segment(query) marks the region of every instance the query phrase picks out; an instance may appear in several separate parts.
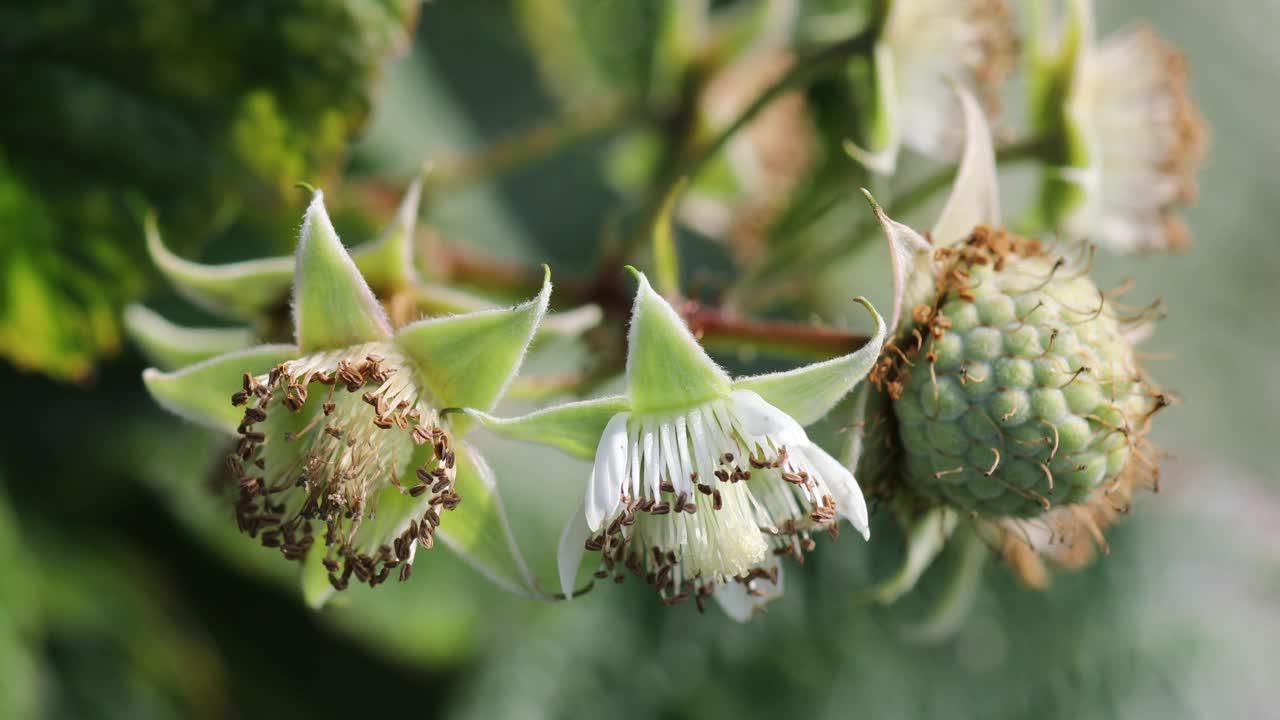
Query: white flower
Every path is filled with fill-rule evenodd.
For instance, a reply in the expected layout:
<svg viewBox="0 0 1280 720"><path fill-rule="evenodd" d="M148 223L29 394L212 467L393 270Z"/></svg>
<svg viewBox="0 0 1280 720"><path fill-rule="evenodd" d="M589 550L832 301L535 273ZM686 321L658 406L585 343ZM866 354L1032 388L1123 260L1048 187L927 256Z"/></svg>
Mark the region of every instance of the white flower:
<svg viewBox="0 0 1280 720"><path fill-rule="evenodd" d="M766 593L761 581L778 582L778 566L773 556L792 555L802 560L804 552L813 547L811 532L826 530L836 533L838 516L848 520L865 538L869 536L866 502L850 471L809 440L800 424L750 390L734 390L730 395L687 410L648 414L619 413L612 418L601 438L585 500L585 516L591 535L585 546L602 554L598 578L630 571L655 586L668 603L695 597L699 604L719 586L739 582L751 593Z"/></svg>
<svg viewBox="0 0 1280 720"><path fill-rule="evenodd" d="M954 121L961 114L954 87L968 87L982 102L988 115L997 115L999 90L1015 64L1019 47L1012 16L1004 0L893 0L874 58L876 74L877 98L872 124L871 150L850 147L855 157L871 169L888 175L894 172L901 145L927 156L953 158L963 142L962 128Z"/></svg>
<svg viewBox="0 0 1280 720"><path fill-rule="evenodd" d="M800 559L815 546L811 534L823 530L837 536L837 521L846 518L865 539L869 535L867 507L851 471L809 440L802 426L820 419L870 370L887 336L884 323L864 299L857 299L873 314L878 332L865 346L852 354L785 372L732 379L708 357L674 309L637 273L640 283L630 327L626 394L553 407L518 418L505 419L468 411L487 426L516 437L546 443L595 461L581 506L575 509L562 535L558 555L562 591L572 596L586 551L600 554L596 576L621 582L631 573L653 585L668 605L691 599L702 609L708 596L714 596L731 616L744 621L781 590L780 558L788 554Z"/></svg>
<svg viewBox="0 0 1280 720"><path fill-rule="evenodd" d="M1186 65L1181 53L1145 25L1108 39L1095 48L1086 47L1079 55L1073 84L1065 109L1068 120L1083 146L1083 165L1066 171L1067 177L1081 184L1084 198L1062 218L1062 229L1068 237L1089 239L1117 251L1175 248L1188 245L1188 232L1176 213L1179 207L1192 201L1196 193L1195 174L1204 155L1207 134L1198 111L1188 94Z"/></svg>

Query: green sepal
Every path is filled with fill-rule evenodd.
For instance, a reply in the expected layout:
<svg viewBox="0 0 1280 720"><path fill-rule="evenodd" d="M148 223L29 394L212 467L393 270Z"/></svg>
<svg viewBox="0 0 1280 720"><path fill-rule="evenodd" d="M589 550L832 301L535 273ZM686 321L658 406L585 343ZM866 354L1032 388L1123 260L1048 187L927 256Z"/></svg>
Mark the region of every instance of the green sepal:
<svg viewBox="0 0 1280 720"><path fill-rule="evenodd" d="M907 302L924 296L932 285L932 279L929 267L929 255L933 248L926 239L910 227L889 218L870 192L864 188L862 192L868 201L889 245L893 286L893 299L889 324L889 334L897 335L903 320L903 309Z"/></svg>
<svg viewBox="0 0 1280 720"><path fill-rule="evenodd" d="M717 398L727 396L731 389L731 381L726 374L704 351L674 308L652 288L643 273L633 270L639 283L629 329L626 368L629 395L634 412L646 413L696 405Z"/></svg>
<svg viewBox="0 0 1280 720"><path fill-rule="evenodd" d="M305 214L296 254L295 282L292 300L295 337L298 346L304 353L349 346L388 338L391 334L391 326L382 307L340 240L325 208L322 192L317 190Z"/></svg>
<svg viewBox="0 0 1280 720"><path fill-rule="evenodd" d="M430 317L499 309L503 306L477 294L444 285L425 284L413 287L412 294L416 307L424 317ZM535 342L551 339L573 339L579 337L588 330L599 325L604 315L599 305L586 304L572 309L557 312L549 310L538 326Z"/></svg>
<svg viewBox="0 0 1280 720"><path fill-rule="evenodd" d="M962 242L979 225L999 225L1001 218L995 156L988 122L980 105L967 89L956 86L954 91L959 95L965 131L964 147L953 188L932 230L932 240L938 247L948 247Z"/></svg>
<svg viewBox="0 0 1280 720"><path fill-rule="evenodd" d="M935 645L953 638L969 617L977 597L986 563L991 554L990 549L973 526L965 525L957 529L955 542L958 546L950 574L944 582L944 589L932 607L920 621L900 628L903 638L919 644Z"/></svg>
<svg viewBox="0 0 1280 720"><path fill-rule="evenodd" d="M426 320L406 326L395 336L395 342L415 364L420 378L440 407L470 407L486 411L492 408L515 376L538 326L547 309L551 290L550 273L547 268L542 290L536 298L515 307ZM455 418L454 432L461 434L462 429Z"/></svg>
<svg viewBox="0 0 1280 720"><path fill-rule="evenodd" d="M410 185L403 197L392 222L377 238L353 249L351 255L358 269L370 285L387 295L422 284L414 262L414 237L418 216L423 184L422 177L417 177Z"/></svg>
<svg viewBox="0 0 1280 720"><path fill-rule="evenodd" d="M631 408L625 395L607 397L558 405L515 418L500 418L472 409L466 409L465 413L485 427L515 439L549 445L577 457L590 460L594 458L602 433L612 417Z"/></svg>
<svg viewBox="0 0 1280 720"><path fill-rule="evenodd" d="M519 550L501 499L493 471L475 449L463 443L456 448L456 465L455 490L463 501L453 510L445 513L436 536L459 556L496 585L513 593L539 599L548 599L549 595L541 588Z"/></svg>
<svg viewBox="0 0 1280 720"><path fill-rule="evenodd" d="M1082 64L1093 50L1094 22L1091 0L1068 0L1065 23L1056 23L1050 16L1047 0L1034 0L1032 11L1033 26L1026 56L1028 60L1028 99L1032 124L1038 137L1059 137L1063 132L1070 99Z"/></svg>
<svg viewBox="0 0 1280 720"><path fill-rule="evenodd" d="M1094 20L1091 0L1068 0L1066 18L1060 30L1050 17L1044 2L1035 3L1033 42L1029 52L1028 85L1029 112L1033 127L1042 147L1040 152L1045 164L1038 197L1031 215L1025 224L1030 228L1059 228L1062 219L1089 199L1089 189L1080 179L1091 176L1097 154L1088 129L1088 103L1080 101L1081 75L1094 50Z"/></svg>
<svg viewBox="0 0 1280 720"><path fill-rule="evenodd" d="M854 299L871 313L876 325L876 331L872 338L855 352L830 360L804 366L789 371L739 378L733 382L734 388L754 391L767 402L793 418L802 425L809 425L821 418L853 388L870 371L880 354L887 332L885 322L867 299L859 297Z"/></svg>
<svg viewBox="0 0 1280 720"><path fill-rule="evenodd" d="M123 325L128 335L148 359L162 370L169 371L204 361L217 356L251 347L259 341L256 334L248 328L231 327L223 328L195 328L180 326L170 322L160 315L142 305L135 304L125 307L123 314Z"/></svg>
<svg viewBox="0 0 1280 720"><path fill-rule="evenodd" d="M282 306L287 297L293 277L294 263L291 257L277 257L215 265L202 264L183 259L169 251L162 241L154 214L149 213L144 222L148 252L152 261L160 272L178 293L194 304L216 315L251 321L270 309Z"/></svg>
<svg viewBox="0 0 1280 720"><path fill-rule="evenodd" d="M298 349L291 345L264 345L227 354L172 372L163 372L150 367L141 375L145 386L155 401L167 410L193 422L233 435L244 415L243 410L232 405L231 396L242 387L243 374L259 375L268 372L277 365L298 356Z"/></svg>
<svg viewBox="0 0 1280 720"><path fill-rule="evenodd" d="M921 577L942 551L955 529L958 519L956 513L949 508L938 506L916 518L904 519L901 523L906 531L906 552L901 565L896 573L867 591L861 592L860 596L883 605L889 605L914 588Z"/></svg>
<svg viewBox="0 0 1280 720"><path fill-rule="evenodd" d="M330 603L336 593L329 579L329 570L324 566L325 550L322 543L316 543L307 553L303 561L300 577L300 585L303 598L307 606L314 610L321 610Z"/></svg>
<svg viewBox="0 0 1280 720"><path fill-rule="evenodd" d="M881 42L874 47L872 56L875 98L867 122L870 148L864 148L847 139L844 144L845 152L869 170L884 175L894 174L902 143L900 113L900 100L898 94L895 63L891 49L887 43Z"/></svg>

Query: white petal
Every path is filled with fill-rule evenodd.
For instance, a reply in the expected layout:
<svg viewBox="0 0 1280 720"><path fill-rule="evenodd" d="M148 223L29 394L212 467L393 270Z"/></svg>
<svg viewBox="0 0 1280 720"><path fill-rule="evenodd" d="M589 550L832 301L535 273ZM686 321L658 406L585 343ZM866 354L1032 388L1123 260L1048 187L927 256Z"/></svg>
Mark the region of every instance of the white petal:
<svg viewBox="0 0 1280 720"><path fill-rule="evenodd" d="M989 126L982 108L967 89L956 87L961 103L965 128L965 145L952 191L933 229L932 238L938 246L946 247L961 242L979 225L998 225L1000 221L999 195L994 153Z"/></svg>
<svg viewBox="0 0 1280 720"><path fill-rule="evenodd" d="M754 581L755 586L765 591L764 595L752 595L742 583L733 582L717 587L713 595L723 611L731 618L740 622L747 622L766 605L781 596L784 588L782 567L780 564L776 566L778 570L778 581L776 585L764 579Z"/></svg>
<svg viewBox="0 0 1280 720"><path fill-rule="evenodd" d="M837 512L848 520L864 538L869 540L869 516L864 496L855 478L848 469L820 447L810 442L804 448L805 457L826 483L836 502Z"/></svg>
<svg viewBox="0 0 1280 720"><path fill-rule="evenodd" d="M592 533L586 523L583 503L578 505L563 529L558 546L557 556L560 584L566 600L572 597L577 574L585 552L585 543Z"/></svg>
<svg viewBox="0 0 1280 720"><path fill-rule="evenodd" d="M688 444L688 425L687 418L682 415L677 417L675 429L678 452L679 454L681 475L691 484L692 473L696 470L690 456Z"/></svg>
<svg viewBox="0 0 1280 720"><path fill-rule="evenodd" d="M669 480L675 487L678 492L689 492L688 483L688 476L683 473L680 466L680 455L673 431L673 424L667 420L659 424L658 435L660 442L660 452Z"/></svg>
<svg viewBox="0 0 1280 720"><path fill-rule="evenodd" d="M627 423L630 413L619 413L612 418L602 434L586 495L585 514L587 525L592 531L598 531L608 517L613 515L621 501L621 484L623 479L618 473L618 469L625 466L627 454Z"/></svg>
<svg viewBox="0 0 1280 720"><path fill-rule="evenodd" d="M726 615L739 622L745 622L749 620L754 612L755 607L746 589L741 583L732 582L716 588L713 596Z"/></svg>
<svg viewBox="0 0 1280 720"><path fill-rule="evenodd" d="M752 441L766 437L778 444L807 442L807 436L801 426L793 419L780 410L766 402L755 391L745 390L735 390L731 395L734 415Z"/></svg>
<svg viewBox="0 0 1280 720"><path fill-rule="evenodd" d="M659 473L660 469L658 439L652 420L645 419L641 443L643 450L643 461L644 485L651 497L657 498L659 494Z"/></svg>

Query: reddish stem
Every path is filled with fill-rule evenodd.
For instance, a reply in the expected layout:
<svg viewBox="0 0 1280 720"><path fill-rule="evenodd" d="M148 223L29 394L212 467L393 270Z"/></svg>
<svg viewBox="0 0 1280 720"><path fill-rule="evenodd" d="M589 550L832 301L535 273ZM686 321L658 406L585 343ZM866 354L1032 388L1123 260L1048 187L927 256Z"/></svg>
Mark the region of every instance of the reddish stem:
<svg viewBox="0 0 1280 720"><path fill-rule="evenodd" d="M683 309L682 314L693 333L701 340L710 345L726 345L736 347L751 346L788 354L824 357L835 357L856 351L870 340L868 336L837 329L783 321L752 320L728 315L721 309L705 307L690 301Z"/></svg>

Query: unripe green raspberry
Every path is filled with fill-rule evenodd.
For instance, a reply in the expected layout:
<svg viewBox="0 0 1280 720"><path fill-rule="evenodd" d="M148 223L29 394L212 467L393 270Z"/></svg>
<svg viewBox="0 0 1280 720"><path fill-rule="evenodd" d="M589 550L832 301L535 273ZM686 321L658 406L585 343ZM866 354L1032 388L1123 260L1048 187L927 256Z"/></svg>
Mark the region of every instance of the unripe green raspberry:
<svg viewBox="0 0 1280 720"><path fill-rule="evenodd" d="M984 516L1034 517L1056 505L1084 503L1095 490L1117 479L1129 464L1151 413L1165 402L1140 372L1122 324L1139 318L1123 318L1087 276L1087 265L1044 251L1038 243L980 226L961 247L941 251L937 297L913 310L914 326L899 343L905 347L886 386L894 400L908 484L920 493Z"/></svg>

